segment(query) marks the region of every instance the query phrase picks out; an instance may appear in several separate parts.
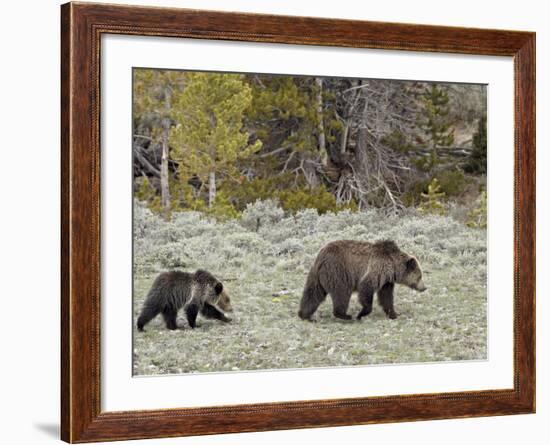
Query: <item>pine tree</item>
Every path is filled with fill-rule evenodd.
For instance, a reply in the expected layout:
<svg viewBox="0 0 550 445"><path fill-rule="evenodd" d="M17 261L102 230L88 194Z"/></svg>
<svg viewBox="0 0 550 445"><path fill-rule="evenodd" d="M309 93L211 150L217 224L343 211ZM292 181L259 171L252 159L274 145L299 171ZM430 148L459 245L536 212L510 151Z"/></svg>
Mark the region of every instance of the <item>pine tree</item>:
<svg viewBox="0 0 550 445"><path fill-rule="evenodd" d="M454 128L452 128L452 120L449 115L449 98L447 92L436 84L432 83L425 91L422 97L424 108L420 124L422 129L425 133L430 147L430 156L428 162L425 164L426 170L431 170L439 162L438 148L452 145L454 141Z"/></svg>
<svg viewBox="0 0 550 445"><path fill-rule="evenodd" d="M445 209L444 205L441 200L445 197L445 193L441 191L441 187L438 182L437 178L433 178L428 187L428 193L422 193L421 196L423 200L422 204L418 207L421 213L429 213L441 215L445 215Z"/></svg>
<svg viewBox="0 0 550 445"><path fill-rule="evenodd" d="M326 150L325 128L322 120L324 87L315 78L300 77L252 75L249 79L253 94L253 102L247 113L248 122L264 143L264 152L261 157L267 157L276 162L280 159L280 166L284 171L292 169L296 174L303 174L303 178L311 188L315 188L321 184L316 169L317 164L322 164L327 157ZM261 173L271 174L272 167Z"/></svg>
<svg viewBox="0 0 550 445"><path fill-rule="evenodd" d="M261 141L257 140L253 143L249 143L249 134L243 130L243 117L252 100L251 88L243 81L243 76L234 74L198 73L186 74L186 86L183 93L173 99L173 116L177 124L169 139L174 146L174 154L180 165L180 178L183 184L187 184L188 179L195 175L204 183L208 183L208 204L210 208L215 204L217 189L217 182L220 176L231 176L236 174L235 162L250 156L261 148Z"/></svg>
<svg viewBox="0 0 550 445"><path fill-rule="evenodd" d="M473 147L472 152L468 161L464 168L468 173L485 173L487 169L487 122L486 117L481 117L478 122L478 127L476 132L473 136L473 142L472 140Z"/></svg>

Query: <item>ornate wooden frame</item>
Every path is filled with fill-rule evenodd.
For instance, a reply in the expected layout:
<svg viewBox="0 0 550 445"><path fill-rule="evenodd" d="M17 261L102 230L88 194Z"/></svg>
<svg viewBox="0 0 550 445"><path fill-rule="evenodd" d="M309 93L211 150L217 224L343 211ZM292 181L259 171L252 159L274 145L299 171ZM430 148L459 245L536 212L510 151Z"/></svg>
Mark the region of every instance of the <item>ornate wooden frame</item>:
<svg viewBox="0 0 550 445"><path fill-rule="evenodd" d="M68 3L61 6L61 168L62 232L61 255L61 353L61 438L69 443L238 432L464 417L533 413L535 409L535 33L282 16L82 3ZM515 78L514 351L514 389L498 390L256 404L219 407L120 412L102 412L100 406L100 125L100 37L104 33L334 46L509 56L514 58Z"/></svg>

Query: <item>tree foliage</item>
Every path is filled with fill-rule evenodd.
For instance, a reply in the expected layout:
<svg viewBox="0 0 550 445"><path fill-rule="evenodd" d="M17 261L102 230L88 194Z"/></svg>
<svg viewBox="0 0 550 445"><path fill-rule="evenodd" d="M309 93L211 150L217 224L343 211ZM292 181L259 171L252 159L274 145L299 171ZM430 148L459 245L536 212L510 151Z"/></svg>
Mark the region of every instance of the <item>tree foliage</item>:
<svg viewBox="0 0 550 445"><path fill-rule="evenodd" d="M465 166L465 171L472 173L486 173L487 165L487 122L486 117L481 117L478 121L477 129L473 137L473 149Z"/></svg>
<svg viewBox="0 0 550 445"><path fill-rule="evenodd" d="M252 98L251 88L243 81L243 76L234 74L196 73L188 73L186 77L186 88L174 101L173 116L177 124L171 134L170 141L174 148L174 155L180 166L179 171L180 179L185 183L193 176L198 177L202 183L208 182L209 192L208 206L213 207L216 197L216 176L237 176L236 163L237 159L245 159L260 149L262 145L260 139L249 144L249 133L243 130L244 111L250 106Z"/></svg>
<svg viewBox="0 0 550 445"><path fill-rule="evenodd" d="M475 208L471 209L468 215L468 219L466 223L469 227L487 229L487 195L486 191L482 191L480 195L477 200Z"/></svg>
<svg viewBox="0 0 550 445"><path fill-rule="evenodd" d="M183 85L183 77L177 72L171 71L147 69L143 70L138 69L134 71L133 115L134 119L134 152L141 162L147 165L148 169L158 174L160 182L160 209L167 215L171 206L169 178L169 161L170 155L168 142L173 123L172 116L172 97L180 91ZM147 161L146 147L141 142L148 141L150 147L160 146L160 162L153 164Z"/></svg>
<svg viewBox="0 0 550 445"><path fill-rule="evenodd" d="M445 193L441 191L441 187L436 177L431 182L428 187L428 192L422 194L423 201L419 207L420 213L428 213L441 215L445 215L445 209L444 205L442 201L445 197Z"/></svg>
<svg viewBox="0 0 550 445"><path fill-rule="evenodd" d="M454 141L454 128L452 127L453 121L449 114L450 110L449 103L449 97L446 91L435 83L427 86L422 98L424 107L422 113L420 124L425 133L430 149L429 157L421 164L428 171L434 168L437 164L439 160L438 153L438 148L450 146Z"/></svg>

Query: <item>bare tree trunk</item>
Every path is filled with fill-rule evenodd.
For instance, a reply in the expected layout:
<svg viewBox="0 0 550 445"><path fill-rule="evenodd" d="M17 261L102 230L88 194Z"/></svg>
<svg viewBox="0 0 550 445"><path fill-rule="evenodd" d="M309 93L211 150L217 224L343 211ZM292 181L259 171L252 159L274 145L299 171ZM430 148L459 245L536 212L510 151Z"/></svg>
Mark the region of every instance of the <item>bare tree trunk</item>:
<svg viewBox="0 0 550 445"><path fill-rule="evenodd" d="M215 201L216 195L216 175L214 171L213 171L209 173L209 208L212 208Z"/></svg>
<svg viewBox="0 0 550 445"><path fill-rule="evenodd" d="M340 154L342 154L346 153L348 136L350 124L349 125L349 120L346 120L346 122L344 125L344 129L343 127L340 143Z"/></svg>
<svg viewBox="0 0 550 445"><path fill-rule="evenodd" d="M317 120L318 142L321 159L323 166L327 165L328 158L328 154L326 148L325 132L324 128L323 115L323 101L322 97L323 89L323 78L317 78L315 79L317 86Z"/></svg>
<svg viewBox="0 0 550 445"><path fill-rule="evenodd" d="M169 159L168 132L166 124L164 126L162 138L162 145L161 168L160 174L161 194L161 205L164 210L167 210L170 206L169 179L168 161Z"/></svg>
<svg viewBox="0 0 550 445"><path fill-rule="evenodd" d="M347 149L348 139L350 127L352 123L352 116L355 112L360 96L360 88L363 84L363 81L359 81L358 79L352 79L350 82L351 86L349 89L349 94L345 97L347 97L346 104L342 118L344 127L341 134L340 143L340 154L345 154Z"/></svg>
<svg viewBox="0 0 550 445"><path fill-rule="evenodd" d="M304 176L308 185L310 189L314 189L320 186L320 181L318 175L315 161L306 156L302 160L302 169L304 173Z"/></svg>
<svg viewBox="0 0 550 445"><path fill-rule="evenodd" d="M437 145L434 140L432 150L430 156L430 161L431 165L430 166L430 170L434 168L438 161L438 152Z"/></svg>
<svg viewBox="0 0 550 445"><path fill-rule="evenodd" d="M168 85L165 89L165 115L162 121L163 132L162 133L162 150L160 174L161 196L161 205L166 214L170 207L169 175L169 171L168 167L169 161L169 146L168 142L171 123L169 115L171 107L171 93L170 88Z"/></svg>
<svg viewBox="0 0 550 445"><path fill-rule="evenodd" d="M357 190L356 196L360 209L365 209L371 206L369 202L371 172L371 164L368 153L369 147L368 148L367 135L368 132L367 128L360 128L357 133L356 149L355 150L354 174L355 186Z"/></svg>

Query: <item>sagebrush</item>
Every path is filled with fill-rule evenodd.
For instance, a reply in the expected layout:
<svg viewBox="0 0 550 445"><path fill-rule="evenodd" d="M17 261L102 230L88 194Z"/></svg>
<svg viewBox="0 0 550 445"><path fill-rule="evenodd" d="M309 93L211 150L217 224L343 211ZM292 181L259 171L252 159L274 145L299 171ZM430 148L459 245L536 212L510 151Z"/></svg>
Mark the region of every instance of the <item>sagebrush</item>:
<svg viewBox="0 0 550 445"><path fill-rule="evenodd" d="M195 372L272 369L485 359L487 354L486 289L486 231L468 227L449 217L408 211L398 216L388 216L379 211L354 212L350 210L319 215L316 210L307 209L288 216L272 201L250 204L240 218L220 222L200 212L174 212L169 222L150 211L144 204L134 201L134 375ZM361 321L343 322L334 319L329 299L319 308L316 323L304 322L297 317L298 304L307 273L319 249L326 243L336 239L376 240L392 239L405 251L415 254L422 265L428 290L421 295L402 286L396 288L395 306L399 316L396 320L388 320L379 307ZM178 321L182 328L176 331L165 331L160 317L152 321L145 333L135 332L135 321L148 289L158 272L175 269L193 271L199 268L207 269L223 280L235 310L230 325L203 319L197 329L189 329L182 318ZM360 307L353 298L349 313L356 315Z"/></svg>

